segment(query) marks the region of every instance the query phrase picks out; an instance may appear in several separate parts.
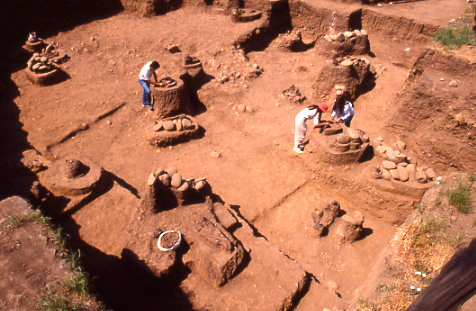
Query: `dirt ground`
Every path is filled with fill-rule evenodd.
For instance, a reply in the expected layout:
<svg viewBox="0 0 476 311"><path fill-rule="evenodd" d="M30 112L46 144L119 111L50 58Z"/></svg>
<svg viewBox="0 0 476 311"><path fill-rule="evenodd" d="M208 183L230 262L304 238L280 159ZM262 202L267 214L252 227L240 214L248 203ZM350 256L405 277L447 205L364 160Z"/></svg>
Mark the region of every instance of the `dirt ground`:
<svg viewBox="0 0 476 311"><path fill-rule="evenodd" d="M294 309L302 311L323 309L356 300L359 287L365 282L377 256L383 251L395 232L396 226L404 221L418 200L402 195L371 190L363 171L378 162L377 158L355 165L336 166L319 163L312 153L298 155L292 152L294 117L300 110L325 98L329 103L333 99L313 92L312 83L318 72L328 60L318 55L313 47L301 52L284 51L273 41L266 48L248 53L247 60L232 46L239 36L250 32L262 22L233 23L229 16L210 10L186 7L160 16L141 18L125 12L79 26L44 39L56 42L72 58L62 67L71 78L56 85L41 87L29 83L21 69L13 73L12 78L19 92L14 101L19 110L19 119L28 135L28 143L51 160L66 157L90 157L111 174L114 181L108 193L62 216L66 225L89 256L88 264L99 276L99 289L107 283L108 272L99 271L110 263L114 266L127 238L124 232L136 212L133 208L143 196L148 174L157 168L178 167L183 176L205 177L222 200L231 205L270 242L312 276L310 288ZM138 82L139 69L149 60L158 60L161 65L157 76L179 77L183 57L187 52L203 61L205 72L214 78L197 92L202 108L195 117L205 130L204 137L164 149L150 146L145 138L157 118L154 113L141 106L141 89ZM369 57L372 65L380 68L375 87L355 100L356 113L352 126L363 130L372 138L383 137L385 141L394 142L403 136L387 126L404 116L399 116L403 103L397 100L415 60L429 43L391 36L383 32L368 30L373 57ZM333 231L320 240L313 235L311 213L322 201L338 200L345 212L361 211L365 218L366 237L352 244L336 245ZM451 18L457 18L467 6L465 1L446 1L434 0L367 8L380 13L412 19L417 23L446 26ZM298 105L284 100L278 95L292 85L296 85L308 99ZM362 5L320 1L306 1L308 5L338 10L346 5L348 10ZM261 76L245 80L244 73L255 64L264 70ZM323 289L329 281L337 282L339 295ZM455 169L442 164L437 172L439 177ZM173 54L165 49L170 44L176 44L182 52ZM85 124L89 127L68 139L62 139ZM241 112L236 108L242 104L251 107L252 112ZM107 300L114 308L120 301L108 296ZM223 83L219 81L224 75L238 77ZM432 165L432 159L421 157L422 164ZM111 111L105 119L97 117ZM475 82L467 79L468 88ZM56 206L47 206L52 212Z"/></svg>

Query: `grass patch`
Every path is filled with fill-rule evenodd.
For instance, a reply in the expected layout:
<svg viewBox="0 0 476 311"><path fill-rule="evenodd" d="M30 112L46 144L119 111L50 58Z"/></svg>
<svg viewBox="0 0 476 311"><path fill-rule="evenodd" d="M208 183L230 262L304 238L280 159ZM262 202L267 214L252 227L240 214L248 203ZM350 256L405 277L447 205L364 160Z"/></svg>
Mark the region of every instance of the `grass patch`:
<svg viewBox="0 0 476 311"><path fill-rule="evenodd" d="M476 37L472 30L470 26L466 25L460 27L447 27L440 30L435 34L434 39L435 41L444 46L451 49L455 49L460 47L464 45L476 45Z"/></svg>
<svg viewBox="0 0 476 311"><path fill-rule="evenodd" d="M470 186L465 185L461 183L459 183L459 185L454 189L448 191L448 193L449 203L457 209L460 213L467 214L469 213L471 206L470 189L471 191Z"/></svg>
<svg viewBox="0 0 476 311"><path fill-rule="evenodd" d="M82 305L72 302L70 298L64 295L62 295L56 292L48 292L43 298L38 305L37 309L41 311L81 311L86 310Z"/></svg>

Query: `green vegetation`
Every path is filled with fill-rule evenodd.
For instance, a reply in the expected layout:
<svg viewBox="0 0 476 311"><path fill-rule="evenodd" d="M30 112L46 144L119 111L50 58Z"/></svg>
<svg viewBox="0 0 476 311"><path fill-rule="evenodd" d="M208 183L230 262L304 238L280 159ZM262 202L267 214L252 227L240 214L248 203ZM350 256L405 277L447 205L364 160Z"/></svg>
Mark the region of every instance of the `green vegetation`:
<svg viewBox="0 0 476 311"><path fill-rule="evenodd" d="M440 30L434 35L434 40L442 45L451 49L459 48L464 45L476 45L476 36L469 25L467 25L460 27L447 27Z"/></svg>
<svg viewBox="0 0 476 311"><path fill-rule="evenodd" d="M38 310L45 311L80 311L87 310L82 306L72 302L68 296L59 294L60 293L50 291L44 296L42 301L38 305Z"/></svg>
<svg viewBox="0 0 476 311"><path fill-rule="evenodd" d="M449 202L452 206L456 207L459 212L465 214L469 213L471 207L470 190L471 190L469 185L465 185L461 183L459 183L459 185L454 189L448 191L448 194Z"/></svg>

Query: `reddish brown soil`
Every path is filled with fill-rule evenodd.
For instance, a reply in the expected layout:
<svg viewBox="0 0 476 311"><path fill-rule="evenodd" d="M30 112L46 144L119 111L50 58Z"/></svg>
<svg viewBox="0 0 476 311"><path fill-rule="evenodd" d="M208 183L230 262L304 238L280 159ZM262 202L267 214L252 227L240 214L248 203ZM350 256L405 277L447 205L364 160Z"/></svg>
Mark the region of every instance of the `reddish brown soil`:
<svg viewBox="0 0 476 311"><path fill-rule="evenodd" d="M72 57L63 68L71 78L54 86L38 87L28 82L22 70L13 73L12 78L19 90L15 102L30 144L51 158L89 156L113 176L107 193L96 197L70 212L65 218L78 241L88 252L91 269L99 274L101 285L127 280L101 268L119 265L117 259L128 237L124 231L136 214L136 207L143 192L148 174L157 167L178 167L183 176L206 177L213 189L225 202L233 205L262 234L283 253L296 261L320 282L336 281L341 299L314 281L296 309L311 310L337 305L356 298L354 291L365 281L374 259L384 248L394 231L394 223L401 223L412 209L414 199L401 195L379 191L368 185L363 173L367 167L376 164L377 159L351 166L335 166L318 163L312 154L296 155L292 150L294 117L303 108L326 95L312 93L312 81L326 60L313 49L298 53L284 52L273 42L265 50L250 52L248 62L231 46L236 39L259 25L262 21L240 24L233 24L229 16L190 8L184 8L161 16L145 19L124 13L79 26L46 39L57 42ZM217 78L204 85L197 93L204 110L195 117L205 131L204 137L184 144L161 149L150 146L144 136L145 130L154 126L155 114L141 107L141 89L138 83L138 71L145 62L155 59L162 63L158 76L177 76L184 53L190 53L202 60L205 72ZM390 142L396 141L400 134L388 129L386 124L407 116L398 116L404 103L396 100L405 83L408 72L426 44L383 33L369 31L370 45L375 57L369 57L372 64L387 68L379 74L375 87L355 101L356 113L352 126L366 131L372 139L381 136ZM328 236L320 239L313 236L309 223L312 211L323 200L338 200L346 212L363 211L367 236L353 244L340 246L334 242L334 223ZM372 9L384 14L422 19L423 23L446 25L446 21L457 16L464 7L459 3L442 13L443 1L422 1ZM309 99L300 106L281 100L279 94L294 83ZM128 298L131 307L134 297L145 297L147 293L134 288L128 297L107 297L116 306ZM265 72L258 78L244 79L244 70L257 63ZM240 77L224 84L218 83L218 78L240 72ZM183 52L171 55L165 48L172 43L178 45ZM90 127L63 141L69 132L82 128L82 123ZM252 112L239 112L236 108L240 103L252 107ZM338 10L345 4L314 3ZM153 310L154 299L143 302L145 310ZM444 164L436 173L443 176L450 168ZM116 108L115 112L103 119L97 117ZM127 284L115 284L119 290L127 290ZM421 158L421 163L432 164L431 160ZM218 152L220 157L211 156L211 152ZM424 131L430 134L431 128L425 127ZM186 279L188 286L195 281Z"/></svg>

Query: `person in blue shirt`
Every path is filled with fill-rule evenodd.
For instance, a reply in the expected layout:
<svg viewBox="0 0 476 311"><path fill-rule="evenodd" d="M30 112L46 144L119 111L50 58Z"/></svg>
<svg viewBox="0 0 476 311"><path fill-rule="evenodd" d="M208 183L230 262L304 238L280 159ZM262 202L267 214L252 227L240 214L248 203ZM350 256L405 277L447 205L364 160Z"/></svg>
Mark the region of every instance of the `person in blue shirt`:
<svg viewBox="0 0 476 311"><path fill-rule="evenodd" d="M355 113L353 104L348 100L348 94L349 93L345 92L337 95L331 115L335 121L344 123L348 127L349 127Z"/></svg>

